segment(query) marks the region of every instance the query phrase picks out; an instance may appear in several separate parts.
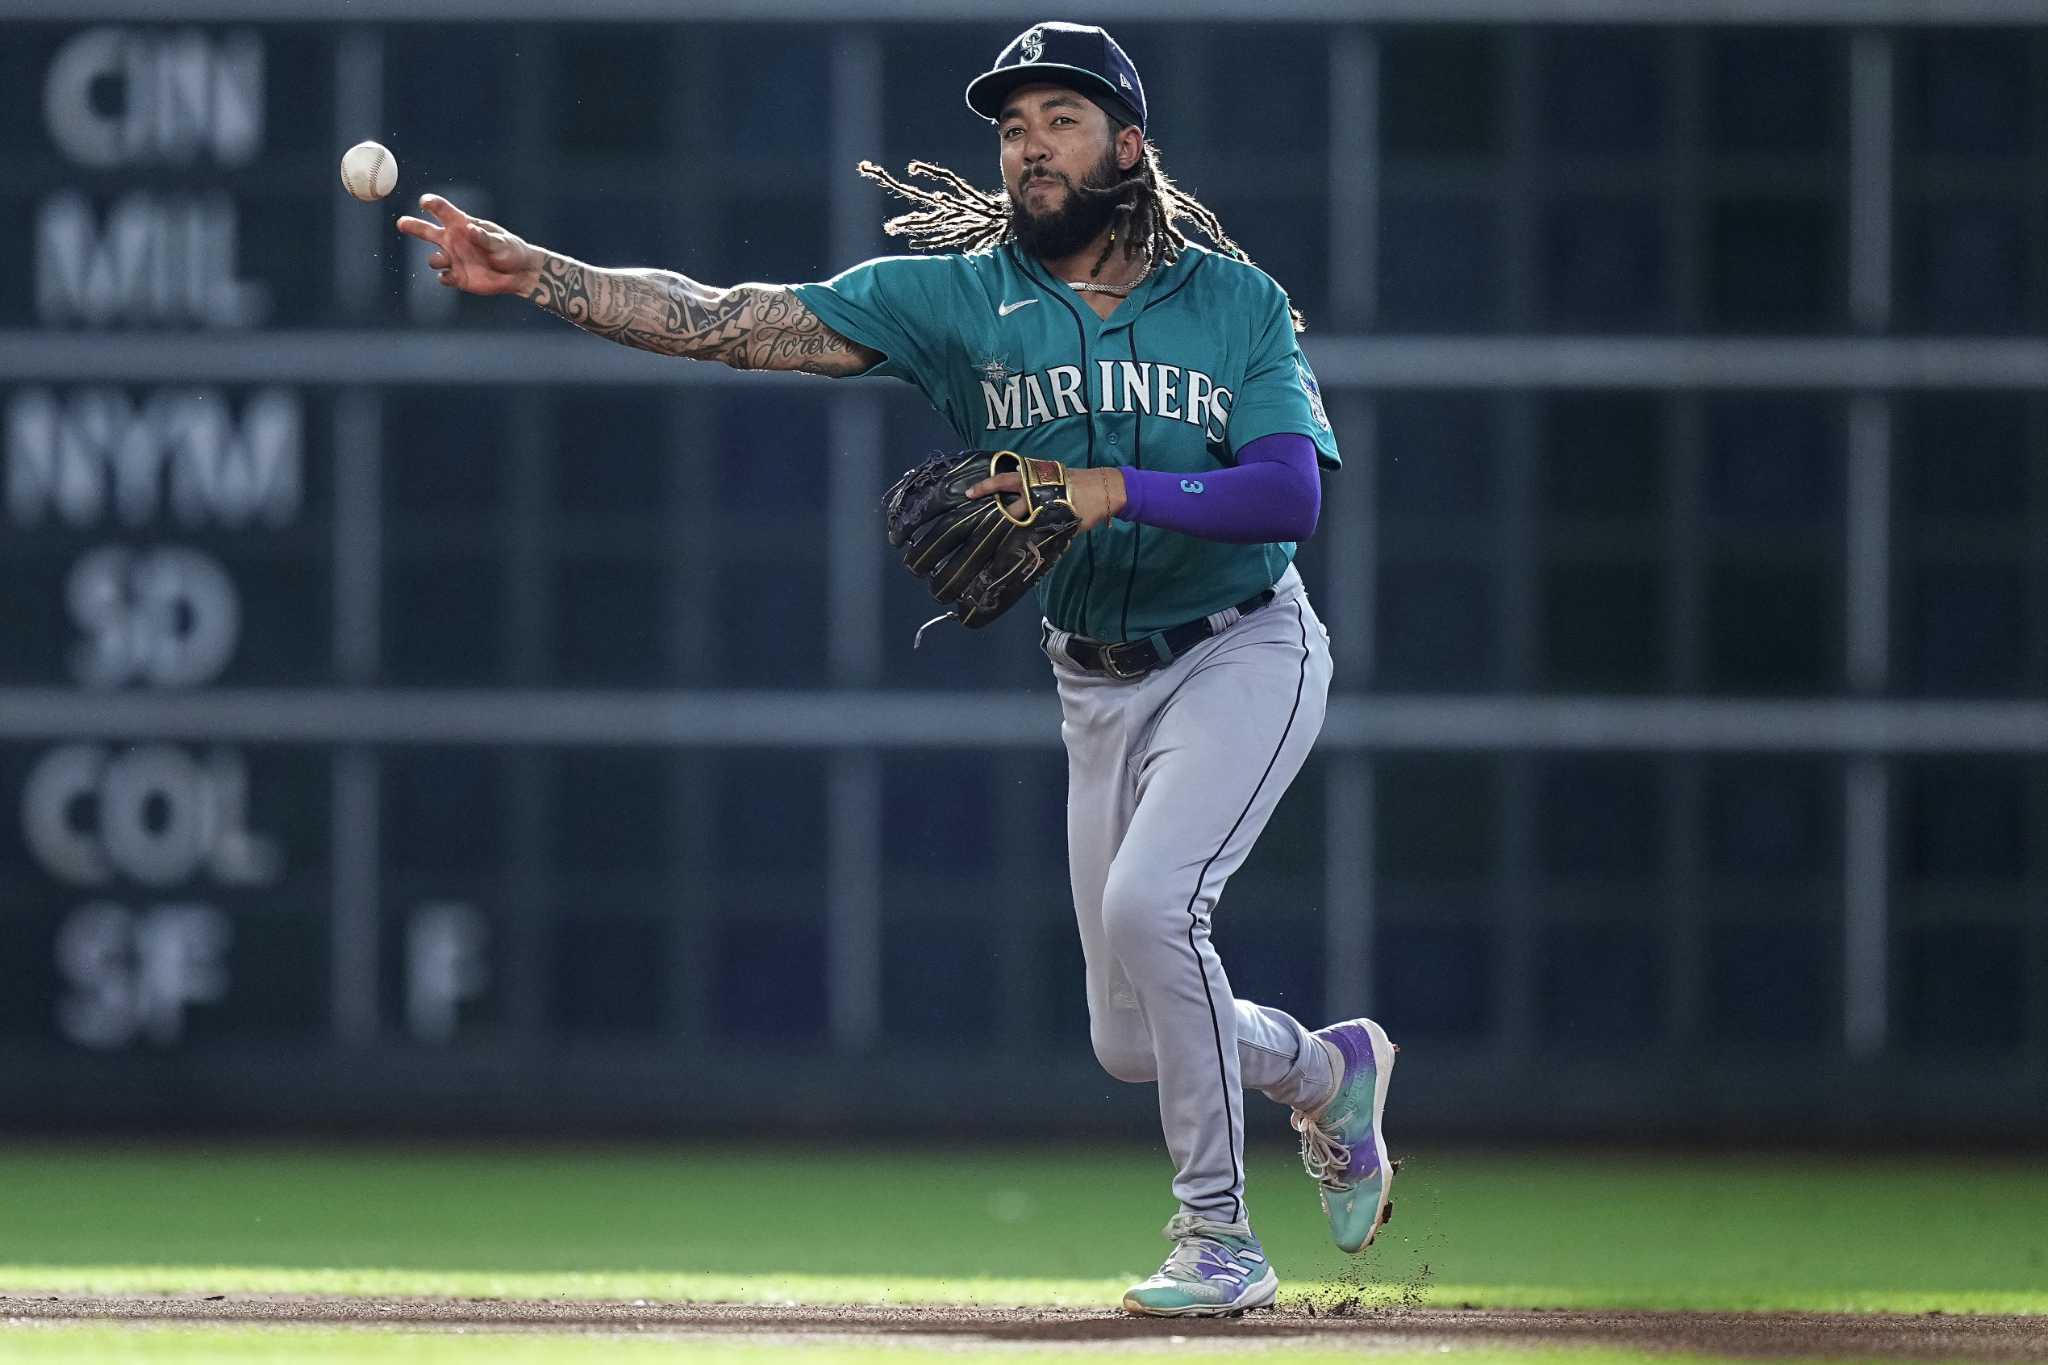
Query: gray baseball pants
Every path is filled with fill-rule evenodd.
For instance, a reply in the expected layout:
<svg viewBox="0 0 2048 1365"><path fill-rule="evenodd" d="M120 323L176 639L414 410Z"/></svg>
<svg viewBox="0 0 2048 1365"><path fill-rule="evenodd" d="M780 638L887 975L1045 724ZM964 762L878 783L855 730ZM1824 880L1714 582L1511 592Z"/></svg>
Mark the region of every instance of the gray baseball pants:
<svg viewBox="0 0 2048 1365"><path fill-rule="evenodd" d="M1172 1187L1183 1211L1224 1222L1245 1221L1242 1087L1256 1089L1285 1106L1319 1101L1333 1082L1329 1058L1301 1023L1282 1011L1236 998L1210 938L1210 918L1229 876L1241 866L1322 728L1331 671L1327 636L1291 566L1270 602L1139 681L1124 682L1081 671L1066 660L1058 634L1049 643L1063 714L1062 732L1069 760L1068 837L1072 888L1084 957L1093 1050L1104 1069L1123 1082L1156 1082L1165 1141L1177 1173Z"/></svg>

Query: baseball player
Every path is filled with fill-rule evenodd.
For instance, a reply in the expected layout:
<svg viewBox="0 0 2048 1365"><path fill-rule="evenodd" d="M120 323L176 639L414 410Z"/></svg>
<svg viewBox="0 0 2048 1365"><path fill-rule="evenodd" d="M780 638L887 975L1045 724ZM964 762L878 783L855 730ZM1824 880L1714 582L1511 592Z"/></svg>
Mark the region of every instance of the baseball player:
<svg viewBox="0 0 2048 1365"><path fill-rule="evenodd" d="M1244 1186L1242 1088L1288 1105L1336 1243L1349 1252L1369 1244L1386 1215L1392 1172L1380 1124L1395 1050L1378 1024L1359 1018L1312 1032L1284 1012L1235 997L1210 937L1211 914L1320 732L1331 671L1326 634L1290 561L1319 514L1320 466L1338 468L1337 448L1287 295L1237 248L1212 213L1168 179L1146 134L1147 104L1137 68L1102 28L1045 21L1018 35L965 91L969 108L995 126L1004 189L989 194L944 168L912 163L931 190L861 167L915 206L886 227L932 254L872 259L820 284L709 286L665 270L596 268L531 244L432 195L397 227L435 247L427 261L445 285L480 294L514 293L588 331L643 349L749 368L895 377L917 386L969 447L1057 461L1082 532L1037 587L1069 761L1068 849L1095 1055L1118 1080L1155 1084L1179 1209L1164 1230L1176 1247L1157 1273L1126 1292L1124 1309L1150 1315L1226 1315L1272 1304L1279 1284L1250 1225ZM1004 472L968 492L1012 494L1018 476ZM1217 249L1189 242L1180 224L1196 227Z"/></svg>

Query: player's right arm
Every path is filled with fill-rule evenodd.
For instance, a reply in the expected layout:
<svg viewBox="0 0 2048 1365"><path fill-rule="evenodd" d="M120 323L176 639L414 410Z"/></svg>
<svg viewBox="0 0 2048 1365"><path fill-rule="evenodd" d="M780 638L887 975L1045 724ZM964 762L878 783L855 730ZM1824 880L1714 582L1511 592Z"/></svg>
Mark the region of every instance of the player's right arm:
<svg viewBox="0 0 2048 1365"><path fill-rule="evenodd" d="M650 269L604 269L531 245L493 222L472 218L441 196L425 195L420 207L432 220L407 216L398 220L398 229L436 247L427 260L445 286L480 295L516 294L583 329L619 343L662 354L722 362L736 369L795 370L838 377L862 373L883 360L881 353L851 341L827 326L785 286L749 283L723 288L705 285L674 272Z"/></svg>

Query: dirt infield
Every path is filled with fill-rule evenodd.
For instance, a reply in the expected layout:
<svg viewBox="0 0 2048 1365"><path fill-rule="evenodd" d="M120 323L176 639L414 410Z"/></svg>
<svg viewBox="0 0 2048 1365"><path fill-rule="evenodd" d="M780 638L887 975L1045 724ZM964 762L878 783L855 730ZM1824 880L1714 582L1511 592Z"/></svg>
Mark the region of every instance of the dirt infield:
<svg viewBox="0 0 2048 1365"><path fill-rule="evenodd" d="M2048 1317L1969 1315L1859 1315L1386 1308L1338 1318L1291 1309L1226 1321L1138 1319L1107 1311L939 1307L791 1306L558 1300L554 1301L248 1295L106 1297L0 1294L0 1323L65 1321L217 1324L294 1324L514 1331L588 1331L758 1342L855 1341L964 1345L1068 1345L1096 1351L1163 1346L1170 1337L1178 1351L1212 1344L1221 1352L1255 1344L1336 1345L1363 1351L1467 1346L1541 1347L1585 1346L1753 1357L1931 1359L1999 1361L2048 1359Z"/></svg>

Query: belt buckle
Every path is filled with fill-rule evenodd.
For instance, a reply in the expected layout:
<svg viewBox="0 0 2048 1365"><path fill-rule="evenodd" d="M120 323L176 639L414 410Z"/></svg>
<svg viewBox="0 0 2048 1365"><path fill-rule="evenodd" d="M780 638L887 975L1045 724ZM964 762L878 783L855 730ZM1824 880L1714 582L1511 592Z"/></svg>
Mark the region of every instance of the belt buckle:
<svg viewBox="0 0 2048 1365"><path fill-rule="evenodd" d="M1120 681L1132 681L1141 678L1152 669L1153 665L1148 663L1132 671L1128 671L1119 663L1117 651L1126 647L1122 644L1105 646L1101 652L1103 670L1113 678Z"/></svg>

